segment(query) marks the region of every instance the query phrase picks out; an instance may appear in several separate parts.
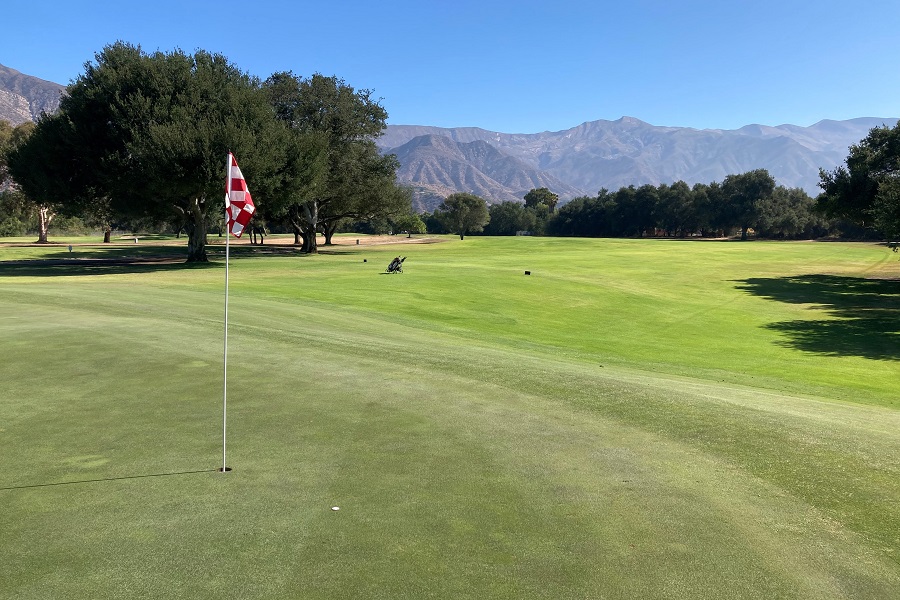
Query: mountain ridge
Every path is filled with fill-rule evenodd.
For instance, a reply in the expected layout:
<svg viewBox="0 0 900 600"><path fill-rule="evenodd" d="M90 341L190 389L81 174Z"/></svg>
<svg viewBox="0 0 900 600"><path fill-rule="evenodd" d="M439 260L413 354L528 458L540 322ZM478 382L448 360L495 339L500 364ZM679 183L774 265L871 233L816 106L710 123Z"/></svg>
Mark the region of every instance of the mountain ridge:
<svg viewBox="0 0 900 600"><path fill-rule="evenodd" d="M16 125L29 121L36 121L43 112L52 113L58 108L60 99L65 90L65 86L24 74L16 70L0 64L0 118Z"/></svg>
<svg viewBox="0 0 900 600"><path fill-rule="evenodd" d="M614 121L601 120L585 122L567 130L529 134L507 134L474 127L446 128L427 126L389 125L378 143L383 152L391 152L410 139L422 135L439 135L460 143L482 141L571 187L591 195L601 188L614 189L630 185L671 183L680 179L690 184L720 181L727 175L762 168L767 169L781 186L800 187L812 195L818 194L819 168L832 169L846 158L849 146L860 141L872 127L896 124L897 118L863 117L842 121L824 119L808 127L785 124L777 126L750 124L736 130L654 126L633 117L623 117ZM566 201L572 194L556 192ZM416 185L415 176L406 181Z"/></svg>
<svg viewBox="0 0 900 600"><path fill-rule="evenodd" d="M491 202L520 201L529 190L541 187L551 187L570 197L578 196L583 192L537 169L532 168L519 159L503 152L483 140L468 142L457 142L445 136L426 134L414 138L389 152L396 155L401 165L397 175L401 182L412 184L414 191L414 209L423 210L435 207L445 196L456 191L464 191L484 197Z"/></svg>
<svg viewBox="0 0 900 600"><path fill-rule="evenodd" d="M898 118L864 117L845 120L823 119L810 126L749 124L733 130L652 125L634 117L624 116L614 121L604 120L587 121L566 130L525 134L496 132L476 127L447 128L423 125L389 125L376 142L381 152L397 154L401 164L397 180L414 188L415 208L429 211L451 192L469 192L485 197L489 202L520 201L529 188L548 187L564 201L580 195L594 195L601 187L613 190L630 185L671 183L680 180L690 184L720 181L728 175L765 167L780 185L802 188L811 195L818 194L819 168L829 170L844 162L850 145L860 142L873 127L896 125ZM65 87L0 65L0 117L16 125L56 110ZM409 145L414 139L426 136L416 144Z"/></svg>

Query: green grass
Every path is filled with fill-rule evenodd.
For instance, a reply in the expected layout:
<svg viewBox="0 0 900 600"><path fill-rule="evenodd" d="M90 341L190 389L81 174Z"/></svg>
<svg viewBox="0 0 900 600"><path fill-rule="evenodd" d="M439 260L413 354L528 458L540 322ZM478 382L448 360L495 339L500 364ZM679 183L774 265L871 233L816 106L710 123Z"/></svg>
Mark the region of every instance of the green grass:
<svg viewBox="0 0 900 600"><path fill-rule="evenodd" d="M229 346L229 474L221 473L223 267L217 245L206 268L154 261L126 264L83 259L178 256L181 246L128 244L78 246L73 260L64 245L0 247L0 556L0 598L885 598L900 597L900 394L900 265L897 255L878 245L834 243L743 243L473 237L461 242L391 246L340 246L310 257L240 246L232 247ZM397 253L408 257L402 275L380 274Z"/></svg>

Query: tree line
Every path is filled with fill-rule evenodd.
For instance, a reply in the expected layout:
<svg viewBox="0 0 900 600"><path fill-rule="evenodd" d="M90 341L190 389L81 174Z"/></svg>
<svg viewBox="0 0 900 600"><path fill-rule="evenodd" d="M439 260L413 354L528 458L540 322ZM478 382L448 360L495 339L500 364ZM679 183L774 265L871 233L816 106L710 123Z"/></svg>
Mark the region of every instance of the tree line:
<svg viewBox="0 0 900 600"><path fill-rule="evenodd" d="M145 53L140 47L121 42L105 47L68 88L57 113L42 116L31 130L6 136L1 175L12 176L18 201L32 204L40 215L39 239L44 242L53 215L77 216L110 232L115 225L154 227L187 232L189 261L206 261L207 232L223 221L225 158L229 150L237 156L257 204L256 226L272 222L292 231L305 252L317 252L316 233L323 234L327 245L340 224L355 220L397 217L411 213L411 194L396 183L397 158L379 154L374 140L386 127L387 112L368 90L356 90L339 78L318 74L305 78L283 71L262 80L243 72L223 56L200 51L190 55L181 51Z"/></svg>
<svg viewBox="0 0 900 600"><path fill-rule="evenodd" d="M633 186L623 187L614 193L603 189L594 197L577 198L565 205L547 223L546 228L549 235L621 237L663 236L670 237L720 237L738 234L745 240L752 230L757 237L780 239L814 238L828 234L828 223L815 209L815 200L801 189L778 186L767 170L759 169L745 173L726 176L724 181L690 186L681 180L671 184Z"/></svg>
<svg viewBox="0 0 900 600"><path fill-rule="evenodd" d="M536 235L593 237L688 236L721 237L739 233L746 240L751 229L757 237L776 239L808 239L826 236L900 240L900 126L900 122L892 128L885 126L873 128L863 140L851 146L845 163L832 170L819 169L821 192L814 200L802 189L777 186L771 175L763 169L727 176L723 181L690 186L682 181L670 184L623 187L614 192L602 188L596 196L577 197L557 210L558 197L546 188L534 189L524 196L524 203L504 202L485 208L466 231L494 235L514 235L525 232ZM422 215L429 231L461 233L446 214L454 209L444 203L434 213Z"/></svg>
<svg viewBox="0 0 900 600"><path fill-rule="evenodd" d="M886 127L874 128L864 140L852 146L846 162L832 171L820 170L820 186L824 192L814 199L801 189L778 186L765 168L728 176L723 181L690 186L681 180L672 184L628 186L613 192L602 188L596 196L578 196L557 210L558 196L546 188L533 189L524 196L524 203L508 201L488 206L485 200L469 194L454 194L432 213L422 215L428 231L434 233L483 233L487 235L533 235L595 237L724 237L738 234L745 241L752 230L756 237L772 239L811 239L828 236L900 239L900 123L892 129Z"/></svg>
<svg viewBox="0 0 900 600"><path fill-rule="evenodd" d="M489 206L483 226L484 235L515 235L520 232L535 235L590 237L688 237L693 236L718 237L739 234L745 240L751 230L759 237L778 239L812 238L827 235L833 225L816 210L816 201L802 190L777 186L767 171L762 169L726 177L722 183L698 184L691 186L682 181L670 184L623 187L614 192L602 188L596 196L578 197L556 209L558 198L545 188L529 191L524 203L506 202ZM431 215L424 215L430 230L447 230L441 207Z"/></svg>

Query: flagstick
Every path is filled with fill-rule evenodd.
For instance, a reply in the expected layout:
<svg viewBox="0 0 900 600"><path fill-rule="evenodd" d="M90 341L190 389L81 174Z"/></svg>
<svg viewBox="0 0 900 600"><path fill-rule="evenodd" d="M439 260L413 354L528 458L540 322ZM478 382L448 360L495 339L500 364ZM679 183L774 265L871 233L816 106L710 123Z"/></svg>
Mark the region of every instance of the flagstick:
<svg viewBox="0 0 900 600"><path fill-rule="evenodd" d="M228 338L228 317L229 277L230 231L226 231L226 261L225 282L225 313L223 365L223 460L221 472L225 473L229 470L226 465L226 442L227 420L227 360ZM230 152L227 157L226 199L230 201L231 189L231 166L232 160ZM228 229L228 219L229 215L228 204L226 202L225 223L226 230Z"/></svg>

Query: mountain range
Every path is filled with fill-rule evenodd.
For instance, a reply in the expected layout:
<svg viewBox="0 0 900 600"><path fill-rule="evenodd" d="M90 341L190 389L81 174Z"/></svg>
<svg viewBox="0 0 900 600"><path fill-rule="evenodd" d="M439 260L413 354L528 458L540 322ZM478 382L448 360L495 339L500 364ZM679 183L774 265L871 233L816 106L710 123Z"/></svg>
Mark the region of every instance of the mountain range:
<svg viewBox="0 0 900 600"><path fill-rule="evenodd" d="M682 179L689 184L721 181L728 175L765 167L781 186L802 188L811 195L818 195L819 168L831 169L845 161L849 146L862 140L872 127L894 126L899 119L866 117L842 121L824 120L807 127L792 125L749 125L733 130L655 126L628 116L614 121L596 120L564 131L529 134L507 134L476 128L447 128L391 124L377 141L383 152L396 154L401 161L400 180L413 186L418 204L431 209L448 190L472 192L494 202L523 198L522 182L535 182L529 187L548 187L564 200L580 195L595 195L600 188L613 190L630 185L671 183ZM492 159L486 163L471 159L464 149L488 145L493 150L475 153Z"/></svg>
<svg viewBox="0 0 900 600"><path fill-rule="evenodd" d="M831 169L845 161L849 146L862 140L873 127L896 125L898 118L865 117L841 121L824 120L807 127L792 125L771 126L752 124L734 130L655 126L629 116L614 121L594 120L563 131L528 134L501 133L473 127L449 128L415 125L390 125L376 141L382 153L394 153L400 161L398 180L414 189L414 209L431 211L448 194L461 191L477 194L492 203L521 200L531 188L547 187L564 201L580 195L595 195L600 188L613 190L630 185L671 183L682 179L689 184L721 181L728 175L765 167L780 185L802 188L812 195L818 194L819 168ZM37 119L41 113L55 111L65 86L26 75L0 64L0 117L14 124Z"/></svg>
<svg viewBox="0 0 900 600"><path fill-rule="evenodd" d="M16 125L29 121L36 121L42 112L52 113L58 108L60 99L65 90L64 86L27 75L21 73L13 69L0 65L0 118Z"/></svg>
<svg viewBox="0 0 900 600"><path fill-rule="evenodd" d="M432 209L448 195L457 191L467 191L495 202L510 201L521 201L528 191L535 188L546 187L565 197L573 197L582 194L581 190L539 169L534 168L521 159L501 151L484 140L476 140L469 142L459 142L442 135L425 134L415 137L401 146L388 150L397 156L401 166L397 173L399 181L412 185L418 209Z"/></svg>

